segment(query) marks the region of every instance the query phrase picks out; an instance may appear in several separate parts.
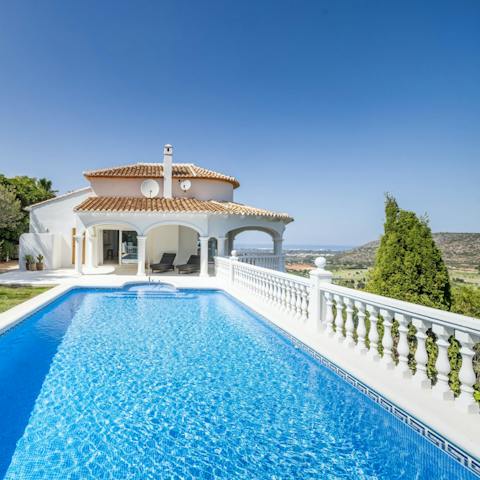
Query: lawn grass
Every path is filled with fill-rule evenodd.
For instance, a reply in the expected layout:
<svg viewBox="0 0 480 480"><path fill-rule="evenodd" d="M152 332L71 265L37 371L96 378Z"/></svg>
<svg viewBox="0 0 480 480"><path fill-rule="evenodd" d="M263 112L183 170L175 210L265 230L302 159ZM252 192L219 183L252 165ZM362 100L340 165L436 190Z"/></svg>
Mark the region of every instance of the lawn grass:
<svg viewBox="0 0 480 480"><path fill-rule="evenodd" d="M0 286L0 313L5 311L20 303L21 303L48 290L53 287L43 287L21 286Z"/></svg>

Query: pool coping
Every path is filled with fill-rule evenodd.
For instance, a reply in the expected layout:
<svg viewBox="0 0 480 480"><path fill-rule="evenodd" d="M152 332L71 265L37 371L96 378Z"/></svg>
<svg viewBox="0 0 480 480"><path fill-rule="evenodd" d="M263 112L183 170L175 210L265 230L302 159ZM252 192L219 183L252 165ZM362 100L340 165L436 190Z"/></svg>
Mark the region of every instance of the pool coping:
<svg viewBox="0 0 480 480"><path fill-rule="evenodd" d="M219 285L214 276L202 279L195 277L185 279L171 276L152 280L152 283L160 283L169 284L181 289L210 290L221 290L247 308L252 310L304 351L337 374L382 407L453 458L474 474L480 476L480 415L467 414L459 411L447 402L434 399L430 390L422 390L402 379L393 371L385 369L378 363L378 369L372 369L372 363L353 351L349 351L344 347L338 349L339 343L326 335L306 330L303 324L272 308L263 302L259 302L252 296L236 290L227 285ZM149 278L127 277L103 279L89 277L88 281L75 281L56 286L0 314L0 335L73 289L86 288L122 288L129 284L148 283Z"/></svg>

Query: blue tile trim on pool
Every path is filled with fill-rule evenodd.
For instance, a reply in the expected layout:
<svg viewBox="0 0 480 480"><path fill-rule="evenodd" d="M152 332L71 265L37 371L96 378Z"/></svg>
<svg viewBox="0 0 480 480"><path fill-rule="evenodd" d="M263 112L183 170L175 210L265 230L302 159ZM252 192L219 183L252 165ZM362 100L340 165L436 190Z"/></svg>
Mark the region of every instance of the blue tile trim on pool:
<svg viewBox="0 0 480 480"><path fill-rule="evenodd" d="M437 432L426 425L416 418L385 398L375 390L365 384L289 333L274 323L264 316L255 311L225 291L221 291L242 307L252 313L261 318L281 334L286 337L297 347L331 370L384 409L386 410L438 448L442 450L456 461L469 470L480 477L480 460L470 455L460 448L450 442Z"/></svg>

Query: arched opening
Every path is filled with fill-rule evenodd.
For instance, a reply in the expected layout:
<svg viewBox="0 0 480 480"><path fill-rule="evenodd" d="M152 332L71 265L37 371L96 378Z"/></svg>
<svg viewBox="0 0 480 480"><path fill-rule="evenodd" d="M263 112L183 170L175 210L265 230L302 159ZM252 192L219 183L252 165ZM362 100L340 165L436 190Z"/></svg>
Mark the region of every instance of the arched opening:
<svg viewBox="0 0 480 480"><path fill-rule="evenodd" d="M192 256L199 255L199 233L194 229L187 226L176 224L163 224L154 226L146 231L146 238L145 257L147 268L151 268L152 265L157 265L163 260L165 262L171 262L171 266L170 271L173 271L176 266L187 264ZM165 256L163 254L171 254Z"/></svg>
<svg viewBox="0 0 480 480"><path fill-rule="evenodd" d="M282 255L283 241L281 234L277 231L263 227L246 226L231 230L227 235L226 243L227 245L227 255L231 254L232 250L236 251L240 261L244 261L251 264L277 270L284 271L284 256Z"/></svg>
<svg viewBox="0 0 480 480"><path fill-rule="evenodd" d="M282 253L282 247L283 241L281 233L273 229L260 226L244 226L230 230L227 234L226 251L229 256L232 250L236 250L243 253L260 253L268 255L274 254L277 255Z"/></svg>
<svg viewBox="0 0 480 480"><path fill-rule="evenodd" d="M274 245L272 235L264 231L255 230L245 230L232 234L232 249L242 253L254 253L273 254L274 250Z"/></svg>

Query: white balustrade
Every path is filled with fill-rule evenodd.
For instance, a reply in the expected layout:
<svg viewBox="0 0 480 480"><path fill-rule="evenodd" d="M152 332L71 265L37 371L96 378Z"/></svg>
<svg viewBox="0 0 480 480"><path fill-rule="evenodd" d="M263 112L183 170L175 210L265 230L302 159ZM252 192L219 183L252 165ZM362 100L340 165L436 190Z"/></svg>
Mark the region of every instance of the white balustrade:
<svg viewBox="0 0 480 480"><path fill-rule="evenodd" d="M361 355L372 362L372 368L377 368L373 362L380 360L383 365L399 373L399 378L421 389L431 389L434 398L451 401L460 409L466 412L479 412L478 404L473 397L477 376L474 366L475 347L480 341L480 320L331 284L331 274L324 269L325 259L316 259L317 269L313 270L308 279L273 269L277 264L266 256L233 256L229 258L215 257L216 275L223 283L234 291L247 293L269 307L275 309L307 332L331 342L329 335L340 342L339 350L346 349L354 355ZM456 400L448 381L452 370L448 354L452 335L460 344L461 366L459 370L460 394ZM426 372L429 359L427 344L429 330L434 333L438 354L435 362L436 382L434 387ZM398 325L397 344L398 364L393 359L394 341L392 330L394 318ZM410 325L415 327L415 350L408 337ZM409 362L410 348L414 351L415 371L413 375ZM383 325L383 337L378 334Z"/></svg>
<svg viewBox="0 0 480 480"><path fill-rule="evenodd" d="M250 253L244 254L237 252L238 261L252 265L256 266L270 269L278 271L284 271L285 261L285 255L283 254L275 255L277 254L254 254Z"/></svg>

